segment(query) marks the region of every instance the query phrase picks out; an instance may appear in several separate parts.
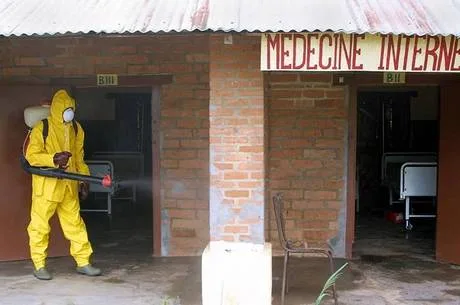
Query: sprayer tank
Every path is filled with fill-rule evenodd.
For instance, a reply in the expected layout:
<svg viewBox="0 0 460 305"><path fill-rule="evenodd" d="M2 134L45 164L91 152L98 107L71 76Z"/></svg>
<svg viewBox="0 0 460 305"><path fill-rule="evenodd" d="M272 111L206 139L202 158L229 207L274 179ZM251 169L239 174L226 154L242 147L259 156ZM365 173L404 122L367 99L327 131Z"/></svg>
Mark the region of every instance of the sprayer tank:
<svg viewBox="0 0 460 305"><path fill-rule="evenodd" d="M24 111L24 119L25 123L29 128L33 128L36 124L37 123L46 118L50 115L50 107L48 106L33 106L26 108Z"/></svg>

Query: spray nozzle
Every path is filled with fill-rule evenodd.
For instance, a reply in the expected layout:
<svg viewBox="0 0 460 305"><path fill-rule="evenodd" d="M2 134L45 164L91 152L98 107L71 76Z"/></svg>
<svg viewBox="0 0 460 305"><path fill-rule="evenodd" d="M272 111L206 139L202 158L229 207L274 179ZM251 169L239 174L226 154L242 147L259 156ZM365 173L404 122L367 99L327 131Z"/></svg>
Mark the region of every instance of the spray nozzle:
<svg viewBox="0 0 460 305"><path fill-rule="evenodd" d="M107 188L110 188L112 185L112 180L110 176L111 175L105 175L102 180L102 185Z"/></svg>

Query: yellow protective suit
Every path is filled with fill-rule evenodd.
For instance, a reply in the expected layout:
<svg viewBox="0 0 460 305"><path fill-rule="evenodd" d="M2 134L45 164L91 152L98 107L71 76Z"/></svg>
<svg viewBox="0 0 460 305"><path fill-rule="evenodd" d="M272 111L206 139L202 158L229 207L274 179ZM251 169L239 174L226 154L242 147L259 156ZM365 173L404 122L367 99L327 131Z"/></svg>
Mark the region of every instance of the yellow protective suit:
<svg viewBox="0 0 460 305"><path fill-rule="evenodd" d="M65 236L70 242L70 252L79 267L89 264L89 258L92 253L92 248L87 235L86 227L80 215L79 190L79 181L61 180L54 178L32 175L32 196L31 219L28 228L30 251L32 260L36 269L45 267L50 230L49 219L57 212ZM84 160L84 131L77 122L78 130L76 136L72 123L64 123L63 116L64 110L70 107L75 111L75 100L70 97L65 90L58 90L53 97L48 120L48 135L45 148L43 137L43 122L38 123L33 129L30 135L30 140L25 156L30 165L37 166L56 167L53 161L55 153L66 151L70 152L73 156L69 159L67 171L89 175L89 169Z"/></svg>

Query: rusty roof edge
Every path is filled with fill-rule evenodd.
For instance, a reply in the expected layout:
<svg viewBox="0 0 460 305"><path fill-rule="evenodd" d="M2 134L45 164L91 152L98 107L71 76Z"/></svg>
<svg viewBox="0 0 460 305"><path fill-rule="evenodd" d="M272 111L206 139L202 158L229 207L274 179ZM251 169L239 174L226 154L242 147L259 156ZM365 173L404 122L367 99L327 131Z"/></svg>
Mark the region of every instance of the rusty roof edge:
<svg viewBox="0 0 460 305"><path fill-rule="evenodd" d="M287 31L280 29L253 29L238 30L228 29L201 29L187 30L169 30L147 31L144 32L140 31L131 32L127 31L123 32L113 32L99 31L101 32L92 31L82 32L84 31L74 32L69 31L62 33L63 32L45 33L36 33L15 35L17 34L6 35L0 34L0 38L20 38L33 37L37 38L58 37L92 36L113 36L124 37L145 36L154 34L157 35L180 34L201 34L205 33L224 34L245 34L250 33L254 34L273 33L303 33L324 32L328 32L350 34L390 35L426 36L449 36L460 37L460 34L454 34L446 32L427 33L423 32L382 31L365 31L343 30L323 29L307 30L309 29L299 30L291 30Z"/></svg>
<svg viewBox="0 0 460 305"><path fill-rule="evenodd" d="M29 0L0 0L0 37L44 37L78 35L105 35L120 34L124 36L143 34L187 33L207 32L218 33L311 32L326 32L368 34L387 34L460 36L460 0L385 0L384 5L381 0L292 0L288 3L272 0L247 1L243 0L136 0L125 1L121 0L77 0L55 1ZM68 15L70 9L74 14Z"/></svg>

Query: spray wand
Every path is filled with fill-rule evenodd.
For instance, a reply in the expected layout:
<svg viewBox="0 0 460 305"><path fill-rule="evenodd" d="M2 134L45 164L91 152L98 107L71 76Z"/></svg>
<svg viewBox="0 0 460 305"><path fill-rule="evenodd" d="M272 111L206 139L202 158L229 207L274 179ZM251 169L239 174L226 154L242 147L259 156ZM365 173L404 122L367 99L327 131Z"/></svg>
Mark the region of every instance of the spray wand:
<svg viewBox="0 0 460 305"><path fill-rule="evenodd" d="M93 176L89 175L84 175L76 173L68 172L62 169L45 167L35 167L30 165L23 155L22 155L20 159L22 167L25 171L31 174L48 177L73 180L84 182L92 183L101 185L107 188L116 188L118 184L111 179L110 175L106 175L102 177Z"/></svg>

